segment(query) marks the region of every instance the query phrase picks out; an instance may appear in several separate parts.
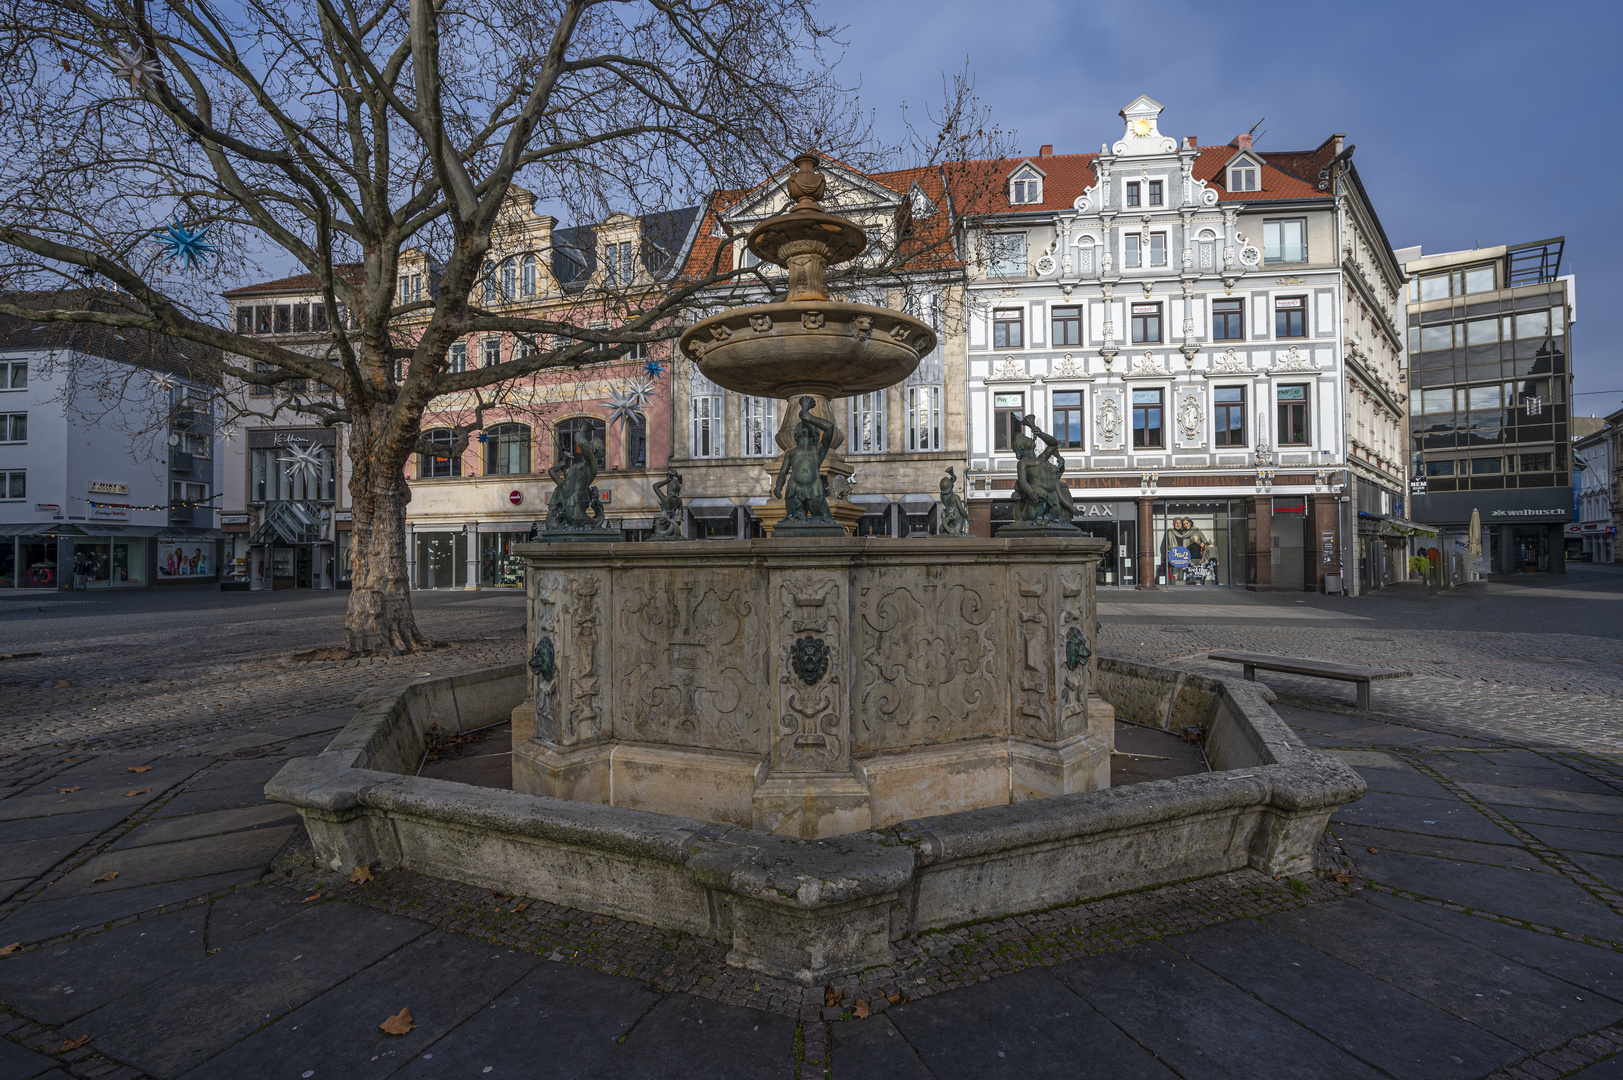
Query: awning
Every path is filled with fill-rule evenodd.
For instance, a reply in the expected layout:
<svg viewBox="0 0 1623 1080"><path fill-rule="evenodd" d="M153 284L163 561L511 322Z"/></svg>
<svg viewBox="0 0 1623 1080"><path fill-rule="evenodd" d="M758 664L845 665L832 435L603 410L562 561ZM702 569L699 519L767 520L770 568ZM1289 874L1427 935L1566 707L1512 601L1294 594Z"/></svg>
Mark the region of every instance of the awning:
<svg viewBox="0 0 1623 1080"><path fill-rule="evenodd" d="M868 513L880 512L888 509L892 501L886 496L871 494L854 494L849 497L849 502L869 508Z"/></svg>
<svg viewBox="0 0 1623 1080"><path fill-rule="evenodd" d="M637 518L624 518L619 520L619 527L622 529L648 529L653 527L655 519L647 517L639 517Z"/></svg>
<svg viewBox="0 0 1623 1080"><path fill-rule="evenodd" d="M686 507L696 518L705 519L721 519L731 516L736 513L737 505L733 500L724 498L695 498Z"/></svg>
<svg viewBox="0 0 1623 1080"><path fill-rule="evenodd" d="M79 535L78 530L64 523L48 522L41 523L0 524L0 537L8 537L55 534L64 535Z"/></svg>
<svg viewBox="0 0 1623 1080"><path fill-rule="evenodd" d="M900 499L905 512L911 514L921 514L926 513L935 506L937 500L935 496L923 494L907 494Z"/></svg>
<svg viewBox="0 0 1623 1080"><path fill-rule="evenodd" d="M1396 517L1387 517L1381 523L1380 532L1382 536L1399 536L1438 537L1439 531L1437 527L1422 524Z"/></svg>
<svg viewBox="0 0 1623 1080"><path fill-rule="evenodd" d="M254 545L275 544L286 546L317 542L323 539L323 516L320 505L287 500L268 503L262 524L250 535L249 543ZM186 538L196 534L186 533L180 538Z"/></svg>
<svg viewBox="0 0 1623 1080"><path fill-rule="evenodd" d="M154 537L159 540L183 541L200 540L222 540L228 538L228 534L219 529L199 528L165 528L155 532Z"/></svg>

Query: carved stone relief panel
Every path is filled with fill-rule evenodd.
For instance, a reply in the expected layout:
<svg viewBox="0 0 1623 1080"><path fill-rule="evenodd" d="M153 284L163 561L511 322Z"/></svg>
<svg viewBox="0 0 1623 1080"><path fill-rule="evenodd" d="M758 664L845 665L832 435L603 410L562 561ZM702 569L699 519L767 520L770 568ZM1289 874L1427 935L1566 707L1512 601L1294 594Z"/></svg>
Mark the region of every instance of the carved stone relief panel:
<svg viewBox="0 0 1623 1080"><path fill-rule="evenodd" d="M770 763L772 773L841 773L849 770L851 753L848 696L848 580L846 575L814 570L792 570L771 574L771 594L774 605L772 635L774 693L772 697L775 719L771 736Z"/></svg>
<svg viewBox="0 0 1623 1080"><path fill-rule="evenodd" d="M1056 689L1056 641L1051 574L1040 569L1016 566L1011 570L1014 586L1013 635L1012 734L1055 742L1058 737L1058 704Z"/></svg>
<svg viewBox="0 0 1623 1080"><path fill-rule="evenodd" d="M1062 569L1058 574L1059 610L1059 644L1060 701L1057 739L1063 740L1083 732L1088 726L1087 707L1095 635L1095 614L1093 608L1093 593L1080 572Z"/></svg>
<svg viewBox="0 0 1623 1080"><path fill-rule="evenodd" d="M624 571L617 580L618 603L614 665L621 685L615 735L630 740L743 752L764 752L767 659L764 654L764 575L733 570L722 571L658 569Z"/></svg>
<svg viewBox="0 0 1623 1080"><path fill-rule="evenodd" d="M857 752L1002 734L1006 729L1006 715L1000 688L1005 681L1007 642L999 642L1002 573L963 575L969 579L951 583L928 567L881 568L866 572L858 581L858 698L853 733Z"/></svg>
<svg viewBox="0 0 1623 1080"><path fill-rule="evenodd" d="M527 574L527 591L530 599L529 634L532 650L530 667L532 693L535 701L534 740L557 744L559 740L559 720L557 666L560 603L564 592L565 576L558 573L531 573ZM543 663L540 658L543 654L551 654L551 664Z"/></svg>
<svg viewBox="0 0 1623 1080"><path fill-rule="evenodd" d="M577 571L568 575L559 599L559 633L555 648L559 683L555 708L558 718L556 743L566 746L594 741L608 735L612 688L609 672L608 620L609 574Z"/></svg>

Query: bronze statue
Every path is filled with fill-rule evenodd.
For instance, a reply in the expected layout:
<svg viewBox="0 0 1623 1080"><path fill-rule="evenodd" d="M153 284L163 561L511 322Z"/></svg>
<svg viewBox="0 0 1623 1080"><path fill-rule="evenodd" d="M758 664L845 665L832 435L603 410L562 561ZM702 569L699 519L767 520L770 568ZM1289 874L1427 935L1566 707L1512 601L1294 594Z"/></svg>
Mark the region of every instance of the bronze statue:
<svg viewBox="0 0 1623 1080"><path fill-rule="evenodd" d="M581 530L606 530L607 526L600 494L593 482L603 466L606 455L603 441L594 437L586 441L583 452L570 462L556 461L547 472L556 486L549 498L545 532L552 533Z"/></svg>
<svg viewBox="0 0 1623 1080"><path fill-rule="evenodd" d="M1058 453L1058 440L1038 427L1034 415L1028 414L1021 419L1020 429L1010 441L1018 459L1015 486L1014 512L1016 525L1037 528L1060 528L1067 532L1073 530L1074 505L1063 479L1064 462ZM1035 450L1039 438L1046 444L1040 457Z"/></svg>
<svg viewBox="0 0 1623 1080"><path fill-rule="evenodd" d="M953 467L948 467L940 483L940 498L942 509L939 531L941 535L964 537L970 535L969 513L963 500L956 491L957 480Z"/></svg>
<svg viewBox="0 0 1623 1080"><path fill-rule="evenodd" d="M653 489L660 506L660 511L654 522L653 540L683 540L683 505L680 497L684 479L675 469L668 469L666 478L654 484Z"/></svg>
<svg viewBox="0 0 1623 1080"><path fill-rule="evenodd" d="M821 470L823 462L833 442L835 427L832 421L813 415L811 409L815 403L813 398L804 395L800 400L799 420L794 429L795 445L784 452L783 461L773 486L772 496L784 499L786 510L785 522L835 523L829 507Z"/></svg>

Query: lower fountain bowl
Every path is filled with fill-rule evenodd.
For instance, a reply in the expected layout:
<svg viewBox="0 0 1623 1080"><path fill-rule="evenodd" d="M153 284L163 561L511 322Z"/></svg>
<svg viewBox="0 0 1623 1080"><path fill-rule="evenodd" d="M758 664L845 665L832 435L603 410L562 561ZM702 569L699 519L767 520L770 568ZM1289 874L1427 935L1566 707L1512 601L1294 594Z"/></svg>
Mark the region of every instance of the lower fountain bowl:
<svg viewBox="0 0 1623 1080"><path fill-rule="evenodd" d="M698 364L704 376L720 386L746 395L778 397L815 387L825 388L827 397L843 397L885 388L905 379L936 346L938 336L925 323L896 310L874 306L817 300L786 302L733 309L698 322L681 335L680 350Z"/></svg>

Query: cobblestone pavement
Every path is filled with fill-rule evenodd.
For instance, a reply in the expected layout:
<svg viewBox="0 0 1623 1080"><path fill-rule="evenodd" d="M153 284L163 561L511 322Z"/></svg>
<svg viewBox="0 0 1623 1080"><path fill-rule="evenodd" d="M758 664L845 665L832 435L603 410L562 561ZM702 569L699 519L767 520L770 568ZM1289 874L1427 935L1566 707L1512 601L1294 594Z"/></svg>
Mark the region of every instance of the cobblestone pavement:
<svg viewBox="0 0 1623 1080"><path fill-rule="evenodd" d="M811 990L730 970L717 943L395 870L356 883L311 865L297 816L263 800L262 784L290 757L319 751L369 687L517 658L521 601L496 594L419 594L423 625L452 648L364 665L291 662L288 653L336 639L341 597L145 594L0 607L0 652L41 651L40 658L0 661L7 754L0 763L0 1077L824 1077L1474 1077L1619 1077L1623 1056L1623 755L1616 753L1621 576L1588 567L1566 579L1494 584L1433 599L1399 592L1351 600L1232 593L1101 594L1108 650L1197 667L1210 647L1237 647L1397 664L1423 674L1376 687L1377 714L1352 713L1350 687L1262 676L1280 695L1279 712L1307 741L1358 768L1371 792L1334 815L1315 876L1277 882L1248 871L925 935L902 945L896 964ZM378 1027L405 1008L414 1027L398 1036Z"/></svg>

